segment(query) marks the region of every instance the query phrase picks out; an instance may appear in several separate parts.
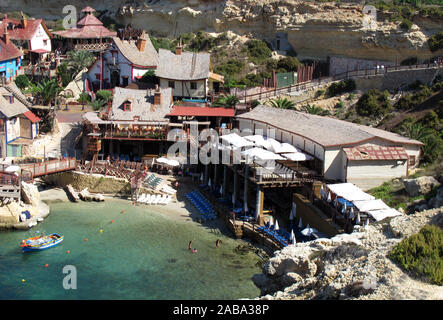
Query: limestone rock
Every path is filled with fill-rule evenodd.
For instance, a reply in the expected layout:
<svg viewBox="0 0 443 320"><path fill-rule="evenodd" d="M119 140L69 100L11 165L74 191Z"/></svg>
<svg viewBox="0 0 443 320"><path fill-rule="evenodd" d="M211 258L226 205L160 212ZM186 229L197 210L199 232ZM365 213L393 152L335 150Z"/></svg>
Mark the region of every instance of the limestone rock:
<svg viewBox="0 0 443 320"><path fill-rule="evenodd" d="M424 176L416 179L405 179L403 180L406 190L411 197L414 197L425 194L431 191L435 186L439 186L440 184L434 177L430 176Z"/></svg>

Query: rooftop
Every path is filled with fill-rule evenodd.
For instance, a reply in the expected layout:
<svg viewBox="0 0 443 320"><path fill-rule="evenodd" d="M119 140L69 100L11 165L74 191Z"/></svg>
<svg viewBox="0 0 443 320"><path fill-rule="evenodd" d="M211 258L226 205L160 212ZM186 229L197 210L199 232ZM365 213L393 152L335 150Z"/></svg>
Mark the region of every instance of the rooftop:
<svg viewBox="0 0 443 320"><path fill-rule="evenodd" d="M10 102L10 96L12 96L12 93L7 90L6 88L2 87L0 87L0 112L4 114L7 118L11 118L18 115L23 114L30 111L20 100L15 97L14 98L13 103Z"/></svg>
<svg viewBox="0 0 443 320"><path fill-rule="evenodd" d="M174 80L197 80L209 78L210 74L210 53L183 52L178 55L168 50L163 49L159 49L158 66L156 72L156 76L162 78Z"/></svg>
<svg viewBox="0 0 443 320"><path fill-rule="evenodd" d="M3 34L5 26L12 26L12 28L8 28L8 33L11 40L31 40L36 33L40 25L41 25L49 36L52 37L51 33L47 28L43 20L44 19L26 19L27 23L26 28L23 27L21 21L16 19L4 18L0 23L0 33Z"/></svg>
<svg viewBox="0 0 443 320"><path fill-rule="evenodd" d="M348 160L407 160L408 156L404 147L393 147L371 146L360 146L362 147L343 148Z"/></svg>
<svg viewBox="0 0 443 320"><path fill-rule="evenodd" d="M403 144L424 145L419 141L407 138L397 134L383 130L336 119L329 117L319 116L293 110L281 109L260 105L251 111L237 116L236 119L246 119L264 123L286 131L292 133L305 137L325 147L342 146L365 142L375 138L380 138L391 142Z"/></svg>
<svg viewBox="0 0 443 320"><path fill-rule="evenodd" d="M140 38L146 41L144 50L140 51L137 46L137 40L122 40L118 37L112 37L115 45L126 59L132 63L138 66L146 67L151 66L157 66L158 62L158 54L153 45L148 35L146 33Z"/></svg>
<svg viewBox="0 0 443 320"><path fill-rule="evenodd" d="M233 109L214 107L198 107L178 106L174 106L168 116L195 116L218 117L234 117L236 111Z"/></svg>
<svg viewBox="0 0 443 320"><path fill-rule="evenodd" d="M134 117L139 117L139 121L152 121L167 122L168 120L165 116L170 112L170 108L172 104L172 88L160 89L160 91L162 96L160 105L154 105L154 90L150 89L146 90L139 90L116 87L114 90L114 96L112 106L110 113L110 120L117 120L134 121ZM123 106L126 101L131 102L131 111L125 111Z"/></svg>
<svg viewBox="0 0 443 320"><path fill-rule="evenodd" d="M22 56L22 52L11 42L10 41L7 45L1 38L0 41L0 61L4 61L13 59Z"/></svg>

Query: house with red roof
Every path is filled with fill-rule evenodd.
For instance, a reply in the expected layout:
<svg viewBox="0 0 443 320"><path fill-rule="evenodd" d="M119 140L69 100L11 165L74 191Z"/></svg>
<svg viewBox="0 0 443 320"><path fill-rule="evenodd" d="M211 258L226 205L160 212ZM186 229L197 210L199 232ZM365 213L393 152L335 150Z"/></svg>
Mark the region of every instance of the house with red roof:
<svg viewBox="0 0 443 320"><path fill-rule="evenodd" d="M88 70L86 79L85 88L86 91L95 91L101 89L112 89L116 87L125 87L141 78L147 71L156 69L158 62L158 54L145 31L137 29L128 29L119 31L118 36L112 38L112 42L109 48L104 52L100 56Z"/></svg>
<svg viewBox="0 0 443 320"><path fill-rule="evenodd" d="M56 38L64 40L65 46L63 51L78 50L82 50L99 52L108 48L112 40L112 37L116 36L116 32L111 31L104 27L102 22L94 15L95 9L88 6L82 10L83 16L77 23L76 28L53 32Z"/></svg>
<svg viewBox="0 0 443 320"><path fill-rule="evenodd" d="M6 29L2 37L0 37L0 83L8 83L16 76L21 65L21 61L22 51L17 48L11 41L8 33Z"/></svg>
<svg viewBox="0 0 443 320"><path fill-rule="evenodd" d="M11 41L20 49L23 51L24 60L25 59L32 63L39 61L46 57L52 50L52 46L51 42L52 36L46 25L42 19L27 19L22 12L22 16L20 20L8 18L6 14L0 24L0 32L7 32Z"/></svg>

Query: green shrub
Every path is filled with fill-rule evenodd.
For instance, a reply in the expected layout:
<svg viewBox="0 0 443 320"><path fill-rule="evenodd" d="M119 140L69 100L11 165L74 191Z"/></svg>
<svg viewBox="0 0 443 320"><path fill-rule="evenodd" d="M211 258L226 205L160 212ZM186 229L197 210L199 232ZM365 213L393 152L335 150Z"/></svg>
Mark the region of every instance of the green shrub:
<svg viewBox="0 0 443 320"><path fill-rule="evenodd" d="M112 100L112 91L104 90L98 90L96 93L96 100L101 100L105 102L103 103L106 103L111 100Z"/></svg>
<svg viewBox="0 0 443 320"><path fill-rule="evenodd" d="M360 98L357 103L356 110L358 115L368 117L373 117L371 118L382 116L389 112L391 109L391 105L388 99L388 92L386 91L382 92L376 89L371 89Z"/></svg>
<svg viewBox="0 0 443 320"><path fill-rule="evenodd" d="M413 273L418 276L424 276L430 283L438 285L443 285L443 230L437 226L432 226L428 225L421 229L419 233L411 236L405 239L393 248L388 257L401 266L405 270Z"/></svg>
<svg viewBox="0 0 443 320"><path fill-rule="evenodd" d="M428 43L431 51L434 52L440 49L443 49L443 31L439 32L440 33L435 34L428 39Z"/></svg>
<svg viewBox="0 0 443 320"><path fill-rule="evenodd" d="M399 28L403 28L402 29L407 31L411 29L413 23L412 22L412 21L405 19L403 19L399 26L401 27Z"/></svg>
<svg viewBox="0 0 443 320"><path fill-rule="evenodd" d="M15 79L14 81L18 88L23 89L27 88L30 84L30 80L29 79L26 75L18 75Z"/></svg>
<svg viewBox="0 0 443 320"><path fill-rule="evenodd" d="M157 83L158 81L157 76L156 78L155 71L153 70L149 70L145 72L140 80L141 82L150 83Z"/></svg>
<svg viewBox="0 0 443 320"><path fill-rule="evenodd" d="M224 63L219 65L214 68L214 72L225 76L232 76L241 72L245 66L245 64L243 61L235 59L230 59Z"/></svg>
<svg viewBox="0 0 443 320"><path fill-rule="evenodd" d="M248 55L253 62L257 64L258 64L271 57L272 51L269 45L265 42L261 40L250 40L246 42L247 51Z"/></svg>
<svg viewBox="0 0 443 320"><path fill-rule="evenodd" d="M301 65L301 64L297 58L288 56L278 60L277 64L277 68L279 69L283 69L282 72L284 69L284 72L293 72L297 71L297 67Z"/></svg>
<svg viewBox="0 0 443 320"><path fill-rule="evenodd" d="M328 87L327 92L327 93L330 97L338 95L346 92L350 92L355 90L356 89L356 85L354 80L352 79L349 79L334 83L333 83Z"/></svg>

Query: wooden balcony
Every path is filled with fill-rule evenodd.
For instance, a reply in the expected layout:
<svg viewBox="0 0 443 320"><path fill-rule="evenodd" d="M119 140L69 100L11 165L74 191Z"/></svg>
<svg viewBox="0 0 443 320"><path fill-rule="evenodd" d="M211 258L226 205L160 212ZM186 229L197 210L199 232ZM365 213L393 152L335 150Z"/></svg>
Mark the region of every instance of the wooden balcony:
<svg viewBox="0 0 443 320"><path fill-rule="evenodd" d="M107 49L110 47L111 43L85 43L83 44L75 44L74 46L74 50L97 51L102 51Z"/></svg>
<svg viewBox="0 0 443 320"><path fill-rule="evenodd" d="M127 130L121 129L108 130L104 131L102 138L105 139L119 139L142 140L167 140L167 133L168 133L167 129L159 128L148 129L144 128L136 129L128 128Z"/></svg>

